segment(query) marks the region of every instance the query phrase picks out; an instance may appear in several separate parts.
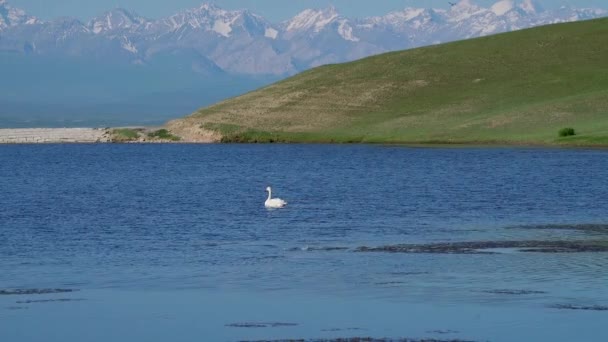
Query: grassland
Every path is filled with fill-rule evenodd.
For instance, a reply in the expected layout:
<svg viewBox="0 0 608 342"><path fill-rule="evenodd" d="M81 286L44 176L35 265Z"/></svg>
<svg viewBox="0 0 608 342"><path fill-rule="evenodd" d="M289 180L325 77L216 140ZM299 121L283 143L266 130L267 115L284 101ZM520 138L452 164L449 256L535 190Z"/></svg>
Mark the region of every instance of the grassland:
<svg viewBox="0 0 608 342"><path fill-rule="evenodd" d="M380 55L349 63L319 67L272 85L200 110L189 117L169 123L168 127L177 134L185 130L211 136L226 142L351 142L380 143L515 144L608 145L608 18L589 21L547 26L487 37ZM575 128L577 136L561 137L557 133L564 127Z"/></svg>

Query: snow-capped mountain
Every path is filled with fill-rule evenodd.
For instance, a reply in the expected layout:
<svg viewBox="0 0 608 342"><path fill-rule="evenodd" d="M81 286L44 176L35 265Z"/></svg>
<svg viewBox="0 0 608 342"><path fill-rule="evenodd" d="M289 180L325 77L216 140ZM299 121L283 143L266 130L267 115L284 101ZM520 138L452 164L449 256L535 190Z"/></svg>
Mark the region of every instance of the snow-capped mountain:
<svg viewBox="0 0 608 342"><path fill-rule="evenodd" d="M260 16L246 10L228 11L211 4L204 4L199 7L181 12L172 16L155 21L139 29L137 33L131 36L136 45L142 47L138 50L146 52L141 56L145 61L159 51L166 51L176 49L193 49L211 60L222 69L231 73L242 74L282 74L289 68L287 56L280 56L272 47L280 32L270 23Z"/></svg>
<svg viewBox="0 0 608 342"><path fill-rule="evenodd" d="M132 32L145 25L150 21L136 14L120 8L116 8L103 14L91 20L87 25L88 29L97 34L101 34L110 32L125 31Z"/></svg>
<svg viewBox="0 0 608 342"><path fill-rule="evenodd" d="M332 7L322 10L308 9L303 11L290 20L283 24L285 31L289 33L312 31L313 33L317 33L323 30L326 26L339 19L340 16L334 7Z"/></svg>
<svg viewBox="0 0 608 342"><path fill-rule="evenodd" d="M189 30L196 30L214 33L225 38L229 38L233 35L233 31L246 25L249 19L252 31L260 31L258 29L265 26L264 19L254 15L247 11L226 11L212 4L202 4L199 8L183 11L170 17L159 20L153 26L161 32L175 32Z"/></svg>
<svg viewBox="0 0 608 342"><path fill-rule="evenodd" d="M344 40L358 43L359 39L354 35L351 21L347 18L339 14L335 7L331 7L321 10L317 10L309 9L302 12L297 15L292 19L283 23L280 27L284 33L283 37L288 39L301 34L307 35L311 38L329 30L336 33Z"/></svg>
<svg viewBox="0 0 608 342"><path fill-rule="evenodd" d="M385 50L360 39L356 32L356 21L342 16L333 6L325 9L309 10L303 11L290 20L284 22L279 25L280 39L287 48L282 52L290 57L292 66L295 70L299 70L330 63L336 63L360 58L385 51Z"/></svg>
<svg viewBox="0 0 608 342"><path fill-rule="evenodd" d="M556 10L545 10L536 0L499 0L489 7L483 7L470 0L460 0L447 9L407 8L381 16L355 19L345 17L335 8L305 10L285 22L274 24L247 10L226 10L209 3L159 19L148 19L123 9L114 9L92 19L86 24L75 19L65 18L45 22L9 5L6 0L0 0L0 50L27 54L65 56L154 67L161 61L189 66L193 72L210 75L220 72L251 75L288 75L323 64L349 61L378 53L482 36L547 24L596 18L608 15L606 10L563 7Z"/></svg>
<svg viewBox="0 0 608 342"><path fill-rule="evenodd" d="M0 0L0 32L5 29L11 27L22 25L31 25L35 24L40 23L40 20L34 17L27 15L24 11L20 9L14 8L8 4L6 0Z"/></svg>

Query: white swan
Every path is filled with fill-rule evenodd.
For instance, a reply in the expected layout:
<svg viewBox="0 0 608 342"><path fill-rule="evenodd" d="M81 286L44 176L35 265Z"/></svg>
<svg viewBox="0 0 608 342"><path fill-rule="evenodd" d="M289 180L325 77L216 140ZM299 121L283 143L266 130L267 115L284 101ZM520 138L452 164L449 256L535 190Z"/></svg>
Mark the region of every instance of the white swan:
<svg viewBox="0 0 608 342"><path fill-rule="evenodd" d="M267 208L271 208L275 209L278 208L282 208L286 206L287 202L281 199L277 198L272 199L272 191L271 187L267 187L266 190L268 193L268 198L265 203L265 207Z"/></svg>

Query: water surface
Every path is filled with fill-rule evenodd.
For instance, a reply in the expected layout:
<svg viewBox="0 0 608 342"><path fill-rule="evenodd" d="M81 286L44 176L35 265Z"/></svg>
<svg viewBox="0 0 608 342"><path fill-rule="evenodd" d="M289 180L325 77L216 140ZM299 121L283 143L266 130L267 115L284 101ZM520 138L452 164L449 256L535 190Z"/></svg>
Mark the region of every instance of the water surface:
<svg viewBox="0 0 608 342"><path fill-rule="evenodd" d="M608 152L601 150L522 149L501 148L435 149L375 146L293 145L24 145L0 147L0 289L25 288L73 288L81 291L67 294L0 296L0 341L232 341L251 339L343 337L351 336L460 338L484 341L605 341L607 312L560 310L549 307L556 304L608 305L608 255L604 253L548 254L502 253L494 255L376 254L354 253L354 247L390 244L488 240L546 239L599 239L602 234L572 230L530 228L539 224L608 224ZM268 211L263 206L266 185L290 203L287 209ZM225 325L241 322L278 322L298 324L271 328L236 328ZM542 292L522 296L490 293L497 289L529 290ZM17 304L17 300L82 299L75 301ZM347 250L325 250L340 246Z"/></svg>

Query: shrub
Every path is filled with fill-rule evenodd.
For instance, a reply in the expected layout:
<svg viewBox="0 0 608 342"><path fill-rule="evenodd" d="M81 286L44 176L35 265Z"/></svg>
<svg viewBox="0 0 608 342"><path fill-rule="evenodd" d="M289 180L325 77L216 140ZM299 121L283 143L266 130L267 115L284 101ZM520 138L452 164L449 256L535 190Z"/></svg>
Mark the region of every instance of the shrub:
<svg viewBox="0 0 608 342"><path fill-rule="evenodd" d="M559 131L559 136L562 137L567 137L576 135L575 129L573 128L564 128L560 130Z"/></svg>
<svg viewBox="0 0 608 342"><path fill-rule="evenodd" d="M161 129L147 134L151 138L156 138L164 140L178 141L181 139L180 138L172 134L166 129Z"/></svg>
<svg viewBox="0 0 608 342"><path fill-rule="evenodd" d="M124 142L137 140L139 137L139 133L134 129L125 128L121 128L119 129L114 129L112 132L112 141L119 142Z"/></svg>

